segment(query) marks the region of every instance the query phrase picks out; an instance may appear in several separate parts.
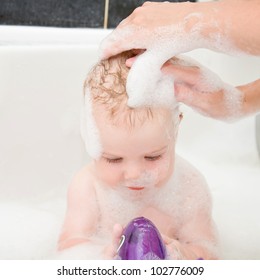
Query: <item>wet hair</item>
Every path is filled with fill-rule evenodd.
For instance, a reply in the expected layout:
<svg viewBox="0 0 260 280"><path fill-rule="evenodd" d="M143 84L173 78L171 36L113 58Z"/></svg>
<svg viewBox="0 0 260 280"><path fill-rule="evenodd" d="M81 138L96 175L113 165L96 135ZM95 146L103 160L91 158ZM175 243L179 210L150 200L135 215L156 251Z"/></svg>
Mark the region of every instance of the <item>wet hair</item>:
<svg viewBox="0 0 260 280"><path fill-rule="evenodd" d="M142 124L146 121L162 116L164 118L171 115L170 109L159 107L144 107L132 108L127 105L128 96L126 90L126 85L129 69L126 65L126 60L134 55L132 51L129 51L122 53L104 60L99 61L90 71L84 85L84 94L86 94L86 88L90 92L94 115L96 106L103 105L106 113L111 121L115 124L122 123L133 128L137 123Z"/></svg>

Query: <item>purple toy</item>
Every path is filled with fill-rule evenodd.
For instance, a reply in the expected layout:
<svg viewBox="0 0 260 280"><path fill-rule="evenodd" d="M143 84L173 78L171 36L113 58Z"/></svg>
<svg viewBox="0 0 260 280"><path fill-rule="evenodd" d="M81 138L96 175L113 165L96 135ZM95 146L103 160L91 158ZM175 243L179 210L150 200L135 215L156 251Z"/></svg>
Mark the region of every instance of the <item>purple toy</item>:
<svg viewBox="0 0 260 280"><path fill-rule="evenodd" d="M160 234L158 230L153 223L149 220L143 217L139 217L134 219L128 224L123 233L119 247L117 251L119 259L126 260L145 260L166 259L166 251L164 243Z"/></svg>

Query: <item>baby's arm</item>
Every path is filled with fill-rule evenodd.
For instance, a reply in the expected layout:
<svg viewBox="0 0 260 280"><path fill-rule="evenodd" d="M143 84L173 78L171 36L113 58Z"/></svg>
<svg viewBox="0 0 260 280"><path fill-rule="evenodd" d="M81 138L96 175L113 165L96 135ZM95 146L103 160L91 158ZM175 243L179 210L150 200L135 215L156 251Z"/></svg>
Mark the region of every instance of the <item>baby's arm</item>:
<svg viewBox="0 0 260 280"><path fill-rule="evenodd" d="M166 237L165 240L166 245L171 258L176 259L197 259L201 258L206 259L218 259L217 245L217 241L216 232L213 221L208 213L202 209L198 210L200 211L194 212L194 217L190 221L185 223L181 228L178 233L178 240L173 240Z"/></svg>
<svg viewBox="0 0 260 280"><path fill-rule="evenodd" d="M93 176L89 170L89 166L83 168L77 173L73 179L68 191L67 211L61 234L60 234L58 246L58 250L63 250L76 245L83 243L88 242L91 234L94 231L96 222L97 222L98 210L96 202L96 196L94 186Z"/></svg>
<svg viewBox="0 0 260 280"><path fill-rule="evenodd" d="M182 205L182 210L181 223L176 234L175 239L171 239L166 237L165 241L171 258L178 259L196 259L200 258L207 259L218 259L218 243L217 232L212 217L212 210L211 197L204 177L192 166L186 163L183 167L186 172L183 176L182 181L189 179L189 185L184 184L183 190L181 190L183 198Z"/></svg>

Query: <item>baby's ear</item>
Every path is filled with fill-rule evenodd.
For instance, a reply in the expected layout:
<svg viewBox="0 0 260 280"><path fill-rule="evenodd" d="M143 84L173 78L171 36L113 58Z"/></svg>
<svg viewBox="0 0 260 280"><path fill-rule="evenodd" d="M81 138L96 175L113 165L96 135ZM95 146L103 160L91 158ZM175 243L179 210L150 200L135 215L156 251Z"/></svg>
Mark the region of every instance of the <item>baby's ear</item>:
<svg viewBox="0 0 260 280"><path fill-rule="evenodd" d="M179 114L179 117L180 123L183 118L183 113L181 111Z"/></svg>

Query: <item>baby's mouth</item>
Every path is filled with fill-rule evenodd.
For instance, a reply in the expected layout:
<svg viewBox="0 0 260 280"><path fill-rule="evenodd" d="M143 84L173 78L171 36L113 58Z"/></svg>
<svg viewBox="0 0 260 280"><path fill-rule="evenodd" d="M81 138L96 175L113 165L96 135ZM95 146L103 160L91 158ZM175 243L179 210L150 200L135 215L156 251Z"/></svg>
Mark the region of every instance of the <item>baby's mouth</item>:
<svg viewBox="0 0 260 280"><path fill-rule="evenodd" d="M128 189L132 190L137 191L143 190L145 188L142 186L128 186Z"/></svg>

